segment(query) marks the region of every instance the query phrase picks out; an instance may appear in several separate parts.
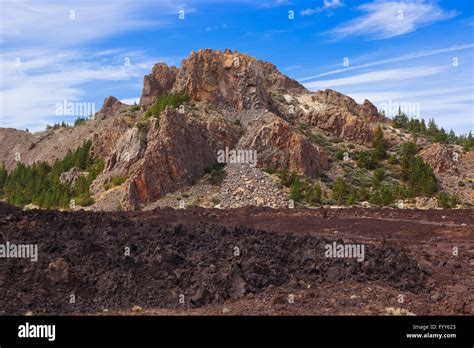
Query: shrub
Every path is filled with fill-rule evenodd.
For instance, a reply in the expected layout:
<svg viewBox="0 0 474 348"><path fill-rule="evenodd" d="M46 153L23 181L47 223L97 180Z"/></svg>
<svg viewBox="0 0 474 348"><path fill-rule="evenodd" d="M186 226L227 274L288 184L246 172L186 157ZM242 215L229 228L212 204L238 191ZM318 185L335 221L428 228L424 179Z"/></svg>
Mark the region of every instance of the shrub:
<svg viewBox="0 0 474 348"><path fill-rule="evenodd" d="M225 178L227 174L226 171L222 170L215 170L210 173L210 177L209 180L211 184L216 185L220 185L223 181Z"/></svg>
<svg viewBox="0 0 474 348"><path fill-rule="evenodd" d="M91 194L86 194L75 198L75 200L76 204L81 206L84 207L92 205L94 202L94 201L90 195Z"/></svg>
<svg viewBox="0 0 474 348"><path fill-rule="evenodd" d="M112 178L111 183L114 186L118 186L124 183L127 179L126 177L118 176L120 177L116 177Z"/></svg>
<svg viewBox="0 0 474 348"><path fill-rule="evenodd" d="M372 177L372 185L374 188L378 188L383 180L384 178L384 171L382 168L378 168L380 169L375 170L374 174Z"/></svg>
<svg viewBox="0 0 474 348"><path fill-rule="evenodd" d="M337 159L342 161L344 159L344 155L346 151L342 150L338 150L336 154L336 157Z"/></svg>
<svg viewBox="0 0 474 348"><path fill-rule="evenodd" d="M293 180L292 185L291 183L290 197L293 201L298 202L301 200L301 183L299 177L296 176Z"/></svg>
<svg viewBox="0 0 474 348"><path fill-rule="evenodd" d="M158 97L154 104L150 106L146 112L145 111L144 118L146 119L150 117L158 117L161 112L165 110L167 106L171 106L171 107L175 108L181 105L190 101L190 97L185 93L179 93L177 94L163 95Z"/></svg>
<svg viewBox="0 0 474 348"><path fill-rule="evenodd" d="M357 193L357 197L359 201L367 201L370 197L369 191L367 189L365 185L361 185L363 186L360 186Z"/></svg>
<svg viewBox="0 0 474 348"><path fill-rule="evenodd" d="M283 168L278 172L278 176L280 180L282 185L286 187L290 187L293 183L297 177L297 173L293 171L290 173L287 168Z"/></svg>
<svg viewBox="0 0 474 348"><path fill-rule="evenodd" d="M276 169L274 165L271 165L267 167L263 170L267 173L270 174L274 174L276 171Z"/></svg>
<svg viewBox="0 0 474 348"><path fill-rule="evenodd" d="M455 208L458 203L459 205L459 201L457 197L453 195L454 196L451 196L444 192L440 192L438 195L438 198L440 206L445 209Z"/></svg>
<svg viewBox="0 0 474 348"><path fill-rule="evenodd" d="M313 206L319 203L321 203L322 194L322 190L319 184L311 185L311 183L310 183L306 181L304 187L304 198L305 202L311 206Z"/></svg>
<svg viewBox="0 0 474 348"><path fill-rule="evenodd" d="M374 158L373 154L370 152L366 151L362 151L358 153L357 154L357 158L356 162L358 167L367 169L368 170L372 170L376 168L377 166L377 162Z"/></svg>
<svg viewBox="0 0 474 348"><path fill-rule="evenodd" d="M205 173L208 174L209 174L213 171L223 170L222 169L227 165L224 163L215 162L213 165L205 169Z"/></svg>
<svg viewBox="0 0 474 348"><path fill-rule="evenodd" d="M394 199L391 191L387 186L383 186L378 190L374 191L370 198L370 203L376 205L382 206L386 206L394 202Z"/></svg>
<svg viewBox="0 0 474 348"><path fill-rule="evenodd" d="M390 155L387 161L389 164L393 165L398 164L398 160L396 156L394 155Z"/></svg>
<svg viewBox="0 0 474 348"><path fill-rule="evenodd" d="M226 164L224 163L220 163L216 162L210 167L205 169L205 173L210 175L209 176L209 182L213 185L220 185L226 177L227 173L224 169Z"/></svg>
<svg viewBox="0 0 474 348"><path fill-rule="evenodd" d="M352 190L348 197L348 204L352 206L353 204L354 206L357 200L357 196L354 190Z"/></svg>
<svg viewBox="0 0 474 348"><path fill-rule="evenodd" d="M148 125L146 121L144 122L143 120L139 122L138 121L137 126L139 130L140 142L140 148L143 149L143 150L147 148L147 141Z"/></svg>
<svg viewBox="0 0 474 348"><path fill-rule="evenodd" d="M440 192L438 196L438 199L441 207L447 209L445 208L450 208L450 203L448 194L447 194L444 192Z"/></svg>

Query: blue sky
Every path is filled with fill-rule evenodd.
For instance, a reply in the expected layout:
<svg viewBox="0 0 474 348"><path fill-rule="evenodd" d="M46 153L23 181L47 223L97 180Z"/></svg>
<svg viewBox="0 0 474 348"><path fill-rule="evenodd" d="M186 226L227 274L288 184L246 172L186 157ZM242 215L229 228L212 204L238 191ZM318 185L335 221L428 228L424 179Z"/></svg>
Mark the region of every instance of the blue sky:
<svg viewBox="0 0 474 348"><path fill-rule="evenodd" d="M368 99L391 116L400 106L413 117L434 118L445 128L464 133L474 128L474 8L471 0L409 0L377 1L323 0L301 1L270 0L252 1L169 1L147 0L57 1L0 1L0 126L42 131L47 123L72 121L75 117L56 113L57 103L69 102L94 103L97 112L106 96L113 95L130 103L140 96L143 77L157 61L179 66L192 50L205 48L237 50L274 63L284 74L298 80L311 90L331 88L349 95L359 102Z"/></svg>

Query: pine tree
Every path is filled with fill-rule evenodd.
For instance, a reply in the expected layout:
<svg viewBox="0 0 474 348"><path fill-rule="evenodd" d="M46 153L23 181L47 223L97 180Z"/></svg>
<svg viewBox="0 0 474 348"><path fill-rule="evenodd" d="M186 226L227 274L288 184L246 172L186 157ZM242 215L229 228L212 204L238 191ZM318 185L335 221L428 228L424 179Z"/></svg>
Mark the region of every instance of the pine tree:
<svg viewBox="0 0 474 348"><path fill-rule="evenodd" d="M435 122L434 119L430 119L428 123L428 134L434 136L439 132L438 127Z"/></svg>
<svg viewBox="0 0 474 348"><path fill-rule="evenodd" d="M355 191L353 190L351 190L351 192L348 197L348 204L352 206L353 205L357 202L357 195Z"/></svg>
<svg viewBox="0 0 474 348"><path fill-rule="evenodd" d="M335 182L332 188L333 192L333 199L337 201L338 203L342 203L345 199L347 192L347 187L345 179L342 177L338 177Z"/></svg>
<svg viewBox="0 0 474 348"><path fill-rule="evenodd" d="M420 132L422 133L426 133L427 129L425 122L425 121L423 118L420 123Z"/></svg>
<svg viewBox="0 0 474 348"><path fill-rule="evenodd" d="M366 186L365 185L361 185L358 190L357 195L359 201L365 201L369 199L369 193Z"/></svg>
<svg viewBox="0 0 474 348"><path fill-rule="evenodd" d="M374 153L374 159L378 161L386 158L386 151L383 132L380 126L379 126L376 131L374 136L373 145L375 149L373 155Z"/></svg>
<svg viewBox="0 0 474 348"><path fill-rule="evenodd" d="M429 196L435 193L437 189L437 181L432 168L421 159L420 157L416 156L416 146L413 142L404 143L401 164L402 173L401 174L402 180L406 182L408 186L408 195L411 196L425 195Z"/></svg>
<svg viewBox="0 0 474 348"><path fill-rule="evenodd" d="M381 204L384 206L391 204L394 201L392 193L388 187L387 186L383 186L380 191L380 194Z"/></svg>
<svg viewBox="0 0 474 348"><path fill-rule="evenodd" d="M291 186L290 196L290 200L291 199L295 202L299 202L301 199L301 185L300 180L297 176L296 179L295 177Z"/></svg>
<svg viewBox="0 0 474 348"><path fill-rule="evenodd" d="M2 195L4 194L4 190L6 183L8 175L8 174L5 168L4 163L2 163L0 167L0 195Z"/></svg>
<svg viewBox="0 0 474 348"><path fill-rule="evenodd" d="M378 188L380 185L380 184L384 178L384 171L382 168L378 168L380 169L375 170L374 174L372 178L372 185L374 188Z"/></svg>
<svg viewBox="0 0 474 348"><path fill-rule="evenodd" d="M309 183L305 182L304 189L304 198L307 203L312 206L316 204L321 202L322 191L320 186L318 184L312 185Z"/></svg>

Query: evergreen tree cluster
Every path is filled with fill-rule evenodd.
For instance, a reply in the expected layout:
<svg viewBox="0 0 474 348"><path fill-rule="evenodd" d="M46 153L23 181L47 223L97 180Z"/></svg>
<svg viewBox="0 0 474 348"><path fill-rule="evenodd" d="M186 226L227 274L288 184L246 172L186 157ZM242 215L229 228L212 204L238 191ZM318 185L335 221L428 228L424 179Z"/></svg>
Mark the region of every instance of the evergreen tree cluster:
<svg viewBox="0 0 474 348"><path fill-rule="evenodd" d="M421 135L430 137L433 142L437 143L461 145L467 152L474 148L474 138L471 131L468 134L456 135L452 128L448 133L442 126L440 129L433 119L429 119L427 126L424 119L409 118L399 110L398 114L393 118L392 122L393 128L402 128L409 131L415 135Z"/></svg>
<svg viewBox="0 0 474 348"><path fill-rule="evenodd" d="M81 125L87 122L88 118L86 117L79 117L75 119L74 123L74 127L77 126Z"/></svg>
<svg viewBox="0 0 474 348"><path fill-rule="evenodd" d="M374 134L374 138L372 144L374 149L370 151L361 151L356 154L356 163L360 168L364 168L368 170L374 170L379 166L379 162L387 158L387 153L386 146L382 129L378 127Z"/></svg>
<svg viewBox="0 0 474 348"><path fill-rule="evenodd" d="M62 159L56 160L52 166L45 162L37 162L29 166L22 163L18 163L16 168L9 173L7 173L3 165L0 168L0 193L6 195L8 202L15 205L22 206L32 203L40 207L49 209L54 208L68 208L72 199L76 200L76 204L85 205L92 203L89 190L90 185L99 173L103 171L104 167L104 160L92 160L89 153L91 145L91 141L87 141L74 151L69 151L67 155ZM73 187L66 183L62 184L59 180L61 173L68 171L74 167L80 168L80 170L89 172L88 176L80 176Z"/></svg>
<svg viewBox="0 0 474 348"><path fill-rule="evenodd" d="M344 177L338 177L335 181L332 187L332 197L338 204L347 203L352 205L359 201L369 200L373 205L384 206L392 204L397 199L404 199L419 196L431 196L437 191L437 181L432 168L416 155L417 151L416 145L412 142L404 144L402 157L400 162L401 176L404 183L389 184L385 181L386 177L381 161L388 158L389 163L393 165L398 164L398 160L393 155L388 157L382 129L379 127L374 134L373 147L374 149L370 151L361 151L356 154L356 162L359 167L364 168L371 171L374 170L371 180L371 185L370 189L366 187L362 184L358 190L347 184Z"/></svg>
<svg viewBox="0 0 474 348"><path fill-rule="evenodd" d="M60 123L55 123L52 125L48 124L46 127L46 130L56 129L63 128L72 128L86 123L90 118L91 117L83 117L79 116L74 120L73 125L68 124L63 121Z"/></svg>
<svg viewBox="0 0 474 348"><path fill-rule="evenodd" d="M49 125L49 123L46 127L46 130L56 129L63 128L71 128L71 126L63 121L60 123L54 123L53 125Z"/></svg>
<svg viewBox="0 0 474 348"><path fill-rule="evenodd" d="M289 198L296 202L304 202L311 206L321 203L322 197L322 190L320 185L311 183L310 181L306 179L303 182L295 171L289 172L287 168L283 168L278 172L278 176L282 185L290 188L290 194Z"/></svg>
<svg viewBox="0 0 474 348"><path fill-rule="evenodd" d="M416 144L412 142L408 142L403 145L403 151L401 161L401 177L407 186L407 197L426 196L432 196L437 190L437 180L432 168L422 160L423 159L416 155L417 151Z"/></svg>

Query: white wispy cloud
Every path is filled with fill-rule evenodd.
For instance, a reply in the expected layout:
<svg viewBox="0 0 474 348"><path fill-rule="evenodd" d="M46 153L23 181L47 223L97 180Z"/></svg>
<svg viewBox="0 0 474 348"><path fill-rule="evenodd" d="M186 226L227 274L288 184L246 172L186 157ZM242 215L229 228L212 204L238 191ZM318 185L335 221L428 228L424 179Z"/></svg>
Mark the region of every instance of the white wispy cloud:
<svg viewBox="0 0 474 348"><path fill-rule="evenodd" d="M337 39L352 36L365 36L374 39L386 39L406 34L415 31L419 28L439 21L448 19L457 15L456 11L446 11L433 1L417 0L379 1L363 4L357 8L366 13L344 23L327 32L332 38Z"/></svg>
<svg viewBox="0 0 474 348"><path fill-rule="evenodd" d="M55 106L64 100L94 103L93 96L88 95L87 90L84 85L90 83L112 81L141 81L144 74L148 73L155 62L167 60L158 58L152 59L144 55L140 56L139 52L132 52L102 51L96 52L84 50L68 50L58 51L45 49L37 50L20 51L22 59L20 64L16 64L14 51L8 54L4 53L0 56L0 65L1 69L0 96L1 107L0 112L0 127L27 128L31 130L43 129L46 123L58 121L55 117Z"/></svg>
<svg viewBox="0 0 474 348"><path fill-rule="evenodd" d="M393 117L398 111L400 105L410 117L436 118L436 122L447 129L453 128L457 133L464 133L474 129L474 108L472 91L474 87L472 83L464 86L452 86L440 88L422 89L418 90L408 88L404 90L397 89L398 85L381 92L372 90L370 85L363 91L354 93L348 92L348 95L355 99L357 102L362 103L365 99L369 99L375 105L386 112L387 116ZM414 111L419 112L419 115L413 114Z"/></svg>
<svg viewBox="0 0 474 348"><path fill-rule="evenodd" d="M310 80L317 78L349 71L381 65L402 62L411 60L435 55L439 54L444 53L463 50L471 48L474 48L474 43L467 43L469 44L458 45L442 48L430 50L422 51L411 54L404 55L397 57L389 58L367 63L343 68L337 69L316 75L305 77L298 79L298 81L302 82Z"/></svg>
<svg viewBox="0 0 474 348"><path fill-rule="evenodd" d="M2 11L0 29L0 35L2 43L21 42L22 45L33 44L40 42L44 44L51 43L57 46L71 46L107 37L121 33L144 28L164 25L163 21L145 19L139 14L148 12L143 9L150 8L157 12L168 13L171 9L170 3L166 2L120 0L114 1L97 1L83 0L69 3L70 2L49 1L51 2L27 1L1 2Z"/></svg>
<svg viewBox="0 0 474 348"><path fill-rule="evenodd" d="M292 66L285 67L284 70L289 71L297 70L298 69L302 68L302 65L290 65Z"/></svg>
<svg viewBox="0 0 474 348"><path fill-rule="evenodd" d="M209 32L212 31L221 30L225 30L229 28L229 26L230 25L225 24L213 26L208 26L204 29Z"/></svg>
<svg viewBox="0 0 474 348"><path fill-rule="evenodd" d="M148 73L154 63L161 61L174 64L175 60L171 58L148 57L144 52L127 50L113 47L102 50L92 49L94 45L117 35L150 28L160 28L167 25L166 20L176 20L180 9L185 9L186 13L191 13L195 10L188 6L167 1L106 0L102 1L82 0L72 2L20 0L0 3L0 41L2 48L0 55L0 127L28 128L33 130L43 129L47 123L59 121L55 115L55 105L65 100L72 102L92 102L102 97L99 86L112 81L116 83L126 82L130 90L133 86L134 94L140 89L143 75ZM156 15L150 16L151 10Z"/></svg>
<svg viewBox="0 0 474 348"><path fill-rule="evenodd" d="M327 10L329 10L341 7L343 5L342 1L338 0L324 0L323 2L323 6L318 7L314 8L310 8L303 10L299 11L302 16L308 16L323 12Z"/></svg>
<svg viewBox="0 0 474 348"><path fill-rule="evenodd" d="M441 72L447 69L447 66L419 66L421 67L416 67L393 69L388 69L369 72L342 78L326 80L320 80L303 84L304 86L310 89L317 89L334 88L340 86L363 84L391 80L389 81L411 79L433 75Z"/></svg>

